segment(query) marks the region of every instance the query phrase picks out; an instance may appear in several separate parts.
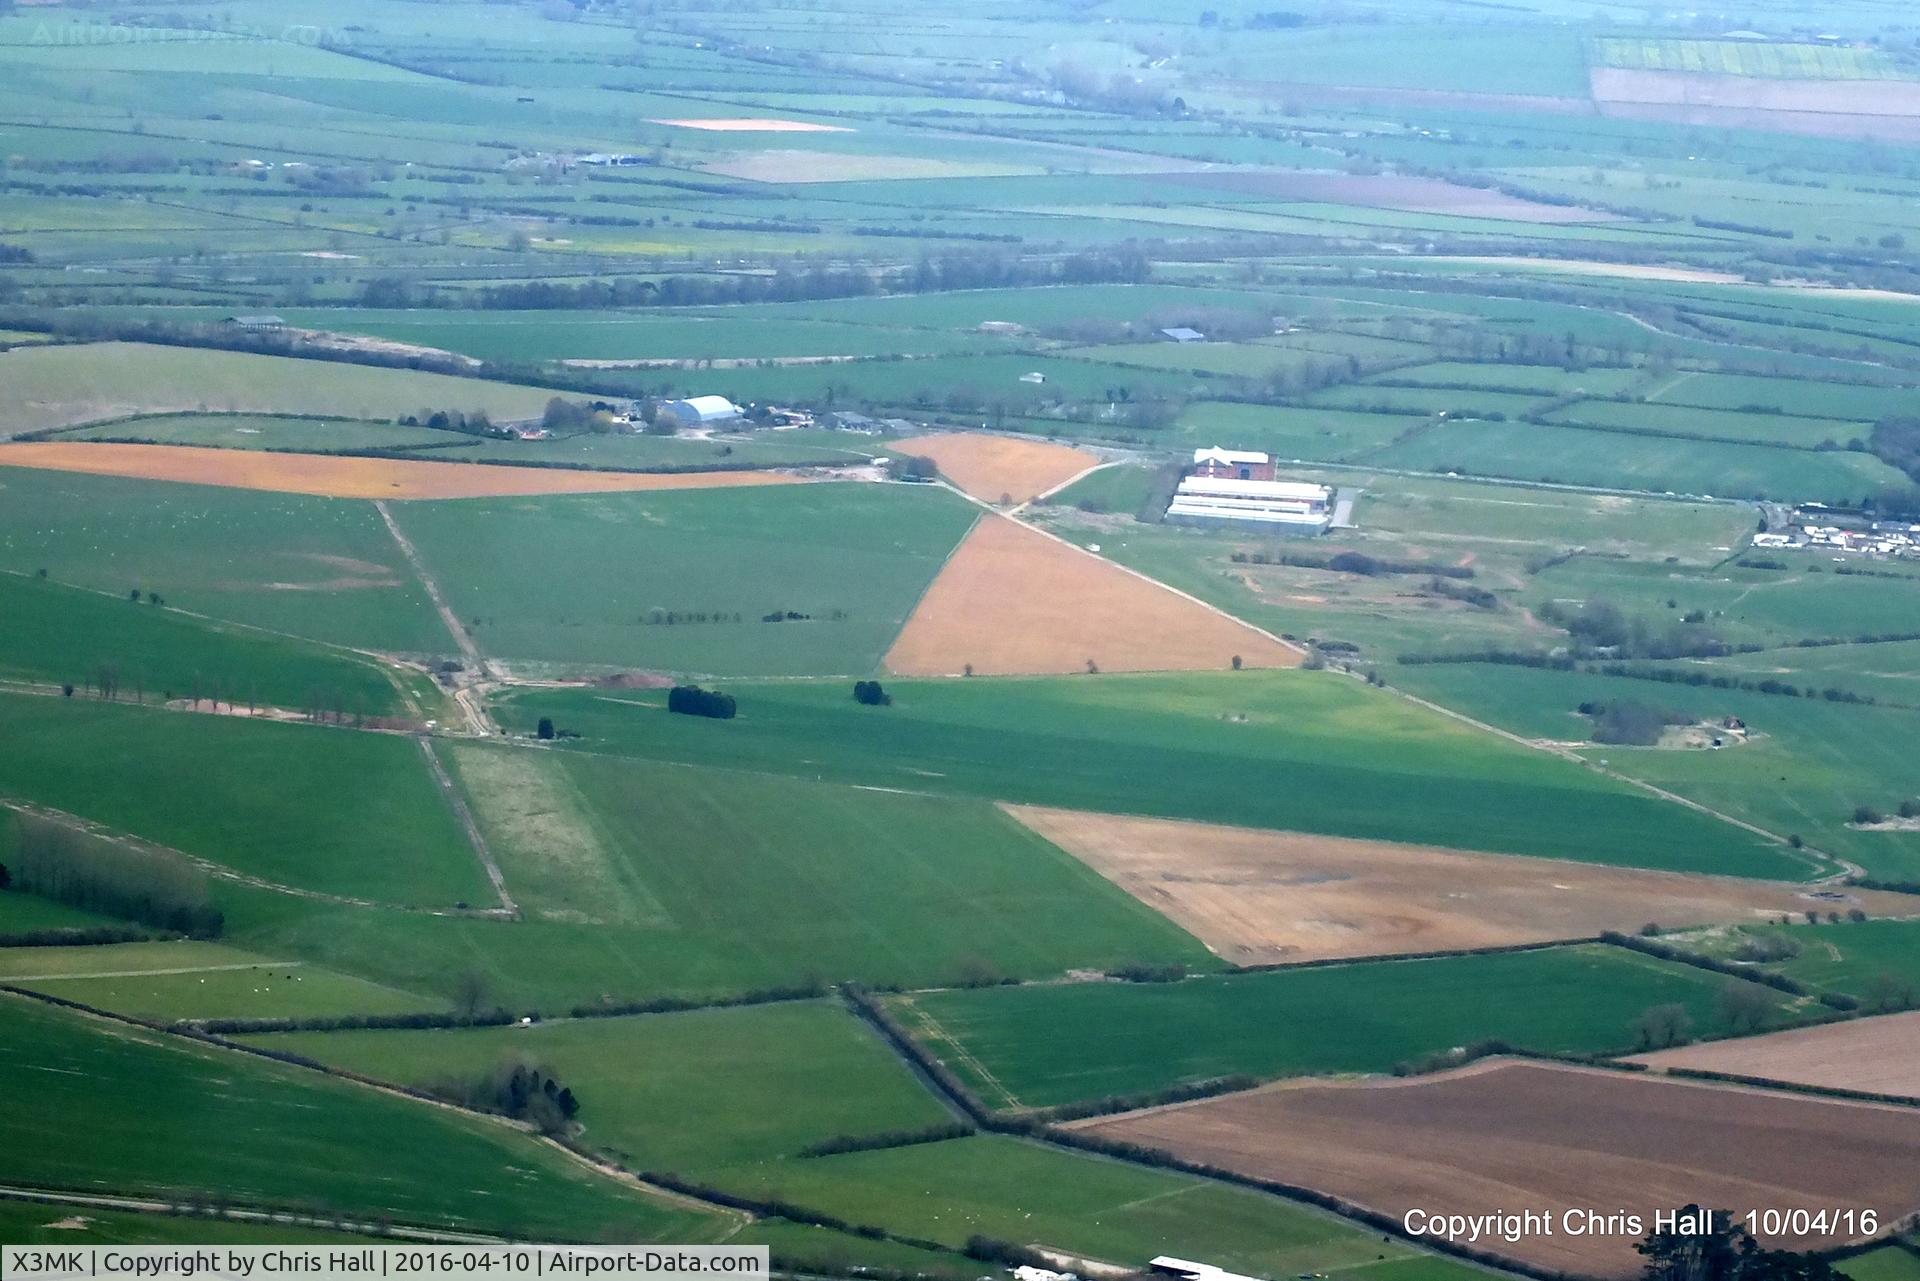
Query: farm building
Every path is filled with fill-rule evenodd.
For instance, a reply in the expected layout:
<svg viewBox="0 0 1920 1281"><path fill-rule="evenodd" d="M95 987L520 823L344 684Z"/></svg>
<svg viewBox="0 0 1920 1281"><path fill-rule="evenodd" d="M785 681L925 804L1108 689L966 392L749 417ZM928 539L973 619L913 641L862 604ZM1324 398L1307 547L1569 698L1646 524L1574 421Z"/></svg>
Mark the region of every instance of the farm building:
<svg viewBox="0 0 1920 1281"><path fill-rule="evenodd" d="M1253 1281L1247 1277L1227 1271L1214 1265L1190 1261L1163 1255L1151 1259L1148 1272L1157 1276L1172 1278L1176 1281Z"/></svg>
<svg viewBox="0 0 1920 1281"><path fill-rule="evenodd" d="M1274 461L1267 453L1213 447L1194 451L1192 471L1182 479L1165 513L1170 523L1203 524L1245 523L1310 534L1324 533L1331 521L1332 492L1324 485L1276 480Z"/></svg>
<svg viewBox="0 0 1920 1281"><path fill-rule="evenodd" d="M1206 342L1206 335L1189 327L1169 327L1160 329L1162 336L1180 344Z"/></svg>
<svg viewBox="0 0 1920 1281"><path fill-rule="evenodd" d="M683 425L698 426L737 420L744 416L744 411L723 396L707 395L666 402L661 408L663 412L669 413Z"/></svg>
<svg viewBox="0 0 1920 1281"><path fill-rule="evenodd" d="M1192 475L1209 478L1230 478L1243 480L1270 481L1274 479L1275 473L1273 461L1269 455L1260 452L1236 451L1217 447L1194 451Z"/></svg>
<svg viewBox="0 0 1920 1281"><path fill-rule="evenodd" d="M227 316L224 323L233 327L245 329L281 329L286 327L286 321L278 315L268 314L248 314Z"/></svg>

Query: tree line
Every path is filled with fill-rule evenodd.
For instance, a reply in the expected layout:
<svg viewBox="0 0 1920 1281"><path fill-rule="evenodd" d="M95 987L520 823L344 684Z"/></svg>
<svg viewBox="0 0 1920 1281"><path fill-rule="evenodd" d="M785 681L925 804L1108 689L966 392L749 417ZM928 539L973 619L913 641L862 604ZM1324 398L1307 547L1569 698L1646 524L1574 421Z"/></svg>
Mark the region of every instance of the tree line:
<svg viewBox="0 0 1920 1281"><path fill-rule="evenodd" d="M224 929L224 913L210 901L205 873L175 857L134 847L93 833L80 831L37 815L12 814L12 861L4 868L9 889L43 897L78 909L134 921L197 938L217 938Z"/></svg>

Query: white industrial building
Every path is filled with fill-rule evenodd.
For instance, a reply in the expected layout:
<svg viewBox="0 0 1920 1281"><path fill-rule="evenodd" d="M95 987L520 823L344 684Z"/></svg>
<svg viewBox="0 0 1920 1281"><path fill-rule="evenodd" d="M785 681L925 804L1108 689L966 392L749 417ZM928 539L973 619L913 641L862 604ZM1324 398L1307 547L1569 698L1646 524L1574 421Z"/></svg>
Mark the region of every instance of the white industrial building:
<svg viewBox="0 0 1920 1281"><path fill-rule="evenodd" d="M723 396L705 395L666 402L660 407L662 411L670 414L683 426L700 426L736 420L744 417L744 411Z"/></svg>
<svg viewBox="0 0 1920 1281"><path fill-rule="evenodd" d="M1241 523L1266 527L1285 532L1320 534L1327 530L1332 520L1332 492L1328 487L1311 483L1190 475L1182 479L1168 507L1165 518L1172 523L1203 524Z"/></svg>

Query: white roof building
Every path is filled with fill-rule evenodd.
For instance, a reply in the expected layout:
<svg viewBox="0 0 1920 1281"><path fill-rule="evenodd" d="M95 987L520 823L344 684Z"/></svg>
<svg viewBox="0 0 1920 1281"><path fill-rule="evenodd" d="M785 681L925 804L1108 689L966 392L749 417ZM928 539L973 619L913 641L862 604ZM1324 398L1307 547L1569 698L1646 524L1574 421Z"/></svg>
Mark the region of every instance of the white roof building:
<svg viewBox="0 0 1920 1281"><path fill-rule="evenodd" d="M1167 509L1165 518L1174 523L1214 524L1224 522L1245 523L1309 533L1325 532L1330 523L1331 492L1326 486L1299 482L1271 481L1194 475L1182 479Z"/></svg>
<svg viewBox="0 0 1920 1281"><path fill-rule="evenodd" d="M1230 1272L1213 1265L1179 1259L1171 1256L1157 1256L1150 1261L1149 1267L1152 1272L1189 1281L1254 1281L1254 1279Z"/></svg>
<svg viewBox="0 0 1920 1281"><path fill-rule="evenodd" d="M724 397L716 395L705 395L667 402L662 408L682 423L688 425L701 425L744 417L744 411Z"/></svg>

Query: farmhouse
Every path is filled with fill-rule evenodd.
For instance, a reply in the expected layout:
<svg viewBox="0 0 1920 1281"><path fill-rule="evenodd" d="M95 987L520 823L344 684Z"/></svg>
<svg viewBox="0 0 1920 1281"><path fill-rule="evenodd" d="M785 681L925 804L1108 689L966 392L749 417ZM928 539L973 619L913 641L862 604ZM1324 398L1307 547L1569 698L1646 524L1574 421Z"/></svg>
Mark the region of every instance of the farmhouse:
<svg viewBox="0 0 1920 1281"><path fill-rule="evenodd" d="M744 411L723 396L705 395L667 402L661 406L662 411L669 413L684 426L700 426L737 420L744 416Z"/></svg>
<svg viewBox="0 0 1920 1281"><path fill-rule="evenodd" d="M1216 447L1194 451L1192 475L1208 478L1231 478L1243 480L1272 481L1275 475L1274 465L1270 456L1262 452L1236 451Z"/></svg>

